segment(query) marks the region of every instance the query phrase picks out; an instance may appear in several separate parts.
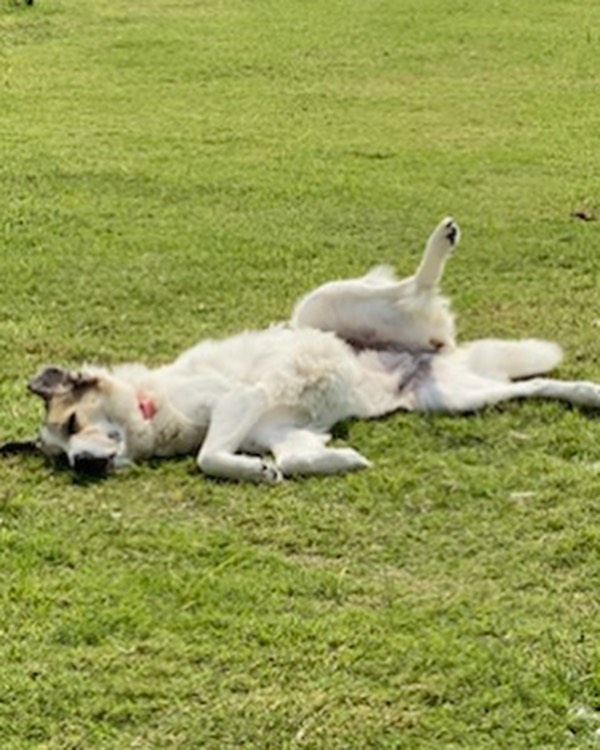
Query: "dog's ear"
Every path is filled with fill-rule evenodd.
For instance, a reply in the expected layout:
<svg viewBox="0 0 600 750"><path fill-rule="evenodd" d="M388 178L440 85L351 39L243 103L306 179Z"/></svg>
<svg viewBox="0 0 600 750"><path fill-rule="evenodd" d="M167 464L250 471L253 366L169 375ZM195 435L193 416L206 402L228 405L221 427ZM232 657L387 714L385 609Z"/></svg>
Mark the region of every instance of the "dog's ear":
<svg viewBox="0 0 600 750"><path fill-rule="evenodd" d="M76 390L93 386L97 383L97 377L83 373L76 372L72 372L56 367L46 367L30 380L28 384L29 391L36 395L40 396L47 404L53 396L61 394L63 395L69 391Z"/></svg>
<svg viewBox="0 0 600 750"><path fill-rule="evenodd" d="M28 386L30 392L41 397L47 402L55 395L68 389L70 381L70 373L63 369L55 367L47 367L38 373L29 381Z"/></svg>

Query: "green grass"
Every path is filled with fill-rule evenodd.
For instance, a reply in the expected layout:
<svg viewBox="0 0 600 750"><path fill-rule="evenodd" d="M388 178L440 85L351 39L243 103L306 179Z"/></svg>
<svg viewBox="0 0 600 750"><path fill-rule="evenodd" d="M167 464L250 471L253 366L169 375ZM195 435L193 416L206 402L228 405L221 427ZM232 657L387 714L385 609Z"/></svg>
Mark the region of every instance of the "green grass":
<svg viewBox="0 0 600 750"><path fill-rule="evenodd" d="M43 364L136 359L162 363L196 340L283 319L298 294L333 276L355 274L384 259L409 273L432 226L451 212L464 228L464 241L448 268L444 287L454 298L463 337L536 335L561 340L569 355L559 375L600 380L598 222L577 222L569 214L581 208L598 212L600 161L600 5L584 0L504 0L492 4L466 0L253 0L93 0L38 0L31 9L14 0L0 0L0 350L0 438L28 438L40 424L40 406L25 392L26 379ZM79 484L34 458L18 457L0 462L0 747L4 750L229 750L401 750L597 748L600 728L600 461L597 417L553 404L523 403L464 418L399 415L380 422L349 424L345 438L375 462L371 471L342 478L289 482L271 489L207 481L196 473L193 459L147 465L99 483Z"/></svg>

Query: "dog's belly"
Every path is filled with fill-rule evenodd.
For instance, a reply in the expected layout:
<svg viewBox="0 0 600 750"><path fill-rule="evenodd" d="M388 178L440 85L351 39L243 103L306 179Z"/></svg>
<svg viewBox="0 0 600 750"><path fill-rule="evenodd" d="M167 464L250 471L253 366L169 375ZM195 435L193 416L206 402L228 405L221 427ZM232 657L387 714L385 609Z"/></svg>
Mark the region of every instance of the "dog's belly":
<svg viewBox="0 0 600 750"><path fill-rule="evenodd" d="M188 394L177 407L196 423L198 410L211 409L221 397L238 390L255 389L266 402L264 415L249 436L243 450L261 450L266 446L264 436L279 426L287 428L304 428L326 432L337 422L346 418L379 416L400 409L412 409L412 390L428 375L432 352L413 352L402 349L358 351L332 333L311 329L293 329L280 327L256 332L247 332L225 340L204 342L184 353L172 366L177 378L191 382ZM201 384L210 381L215 384L212 393L204 392ZM193 395L191 385L198 382L198 389Z"/></svg>
<svg viewBox="0 0 600 750"><path fill-rule="evenodd" d="M262 331L250 331L222 340L211 340L203 342L183 353L170 368L179 377L193 377L210 373L233 386L279 381L283 383L319 379L326 373L331 373L353 359L351 348L333 334L312 329L294 330L283 327L275 327Z"/></svg>
<svg viewBox="0 0 600 750"><path fill-rule="evenodd" d="M186 352L164 371L165 380L172 384L178 382L172 400L178 410L194 421L198 422L198 415L205 417L222 397L233 392L255 390L265 399L267 414L294 423L309 422L314 425L322 422L328 426L347 415L353 399L353 386L360 372L356 354L350 346L331 333L311 329L295 330L283 327L275 327L264 331L248 332L223 340L203 342Z"/></svg>

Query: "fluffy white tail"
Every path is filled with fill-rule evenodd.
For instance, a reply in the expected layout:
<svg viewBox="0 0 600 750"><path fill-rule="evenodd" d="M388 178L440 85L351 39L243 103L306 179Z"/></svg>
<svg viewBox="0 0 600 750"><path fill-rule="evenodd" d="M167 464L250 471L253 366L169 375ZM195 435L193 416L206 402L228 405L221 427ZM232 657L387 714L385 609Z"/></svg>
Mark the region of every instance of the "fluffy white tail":
<svg viewBox="0 0 600 750"><path fill-rule="evenodd" d="M459 350L466 358L467 365L470 370L478 374L504 381L525 378L546 373L555 368L562 359L563 353L561 347L553 342L534 339L518 340L504 340L486 339L465 344Z"/></svg>

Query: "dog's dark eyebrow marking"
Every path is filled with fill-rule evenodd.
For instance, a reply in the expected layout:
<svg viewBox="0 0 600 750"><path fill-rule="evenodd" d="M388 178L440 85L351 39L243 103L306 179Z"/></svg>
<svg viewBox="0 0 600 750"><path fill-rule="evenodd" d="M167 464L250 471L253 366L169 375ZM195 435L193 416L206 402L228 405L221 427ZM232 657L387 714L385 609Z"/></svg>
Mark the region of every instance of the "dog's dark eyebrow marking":
<svg viewBox="0 0 600 750"><path fill-rule="evenodd" d="M77 418L76 412L72 412L68 419L63 426L64 431L69 435L73 435L77 433L80 429Z"/></svg>

